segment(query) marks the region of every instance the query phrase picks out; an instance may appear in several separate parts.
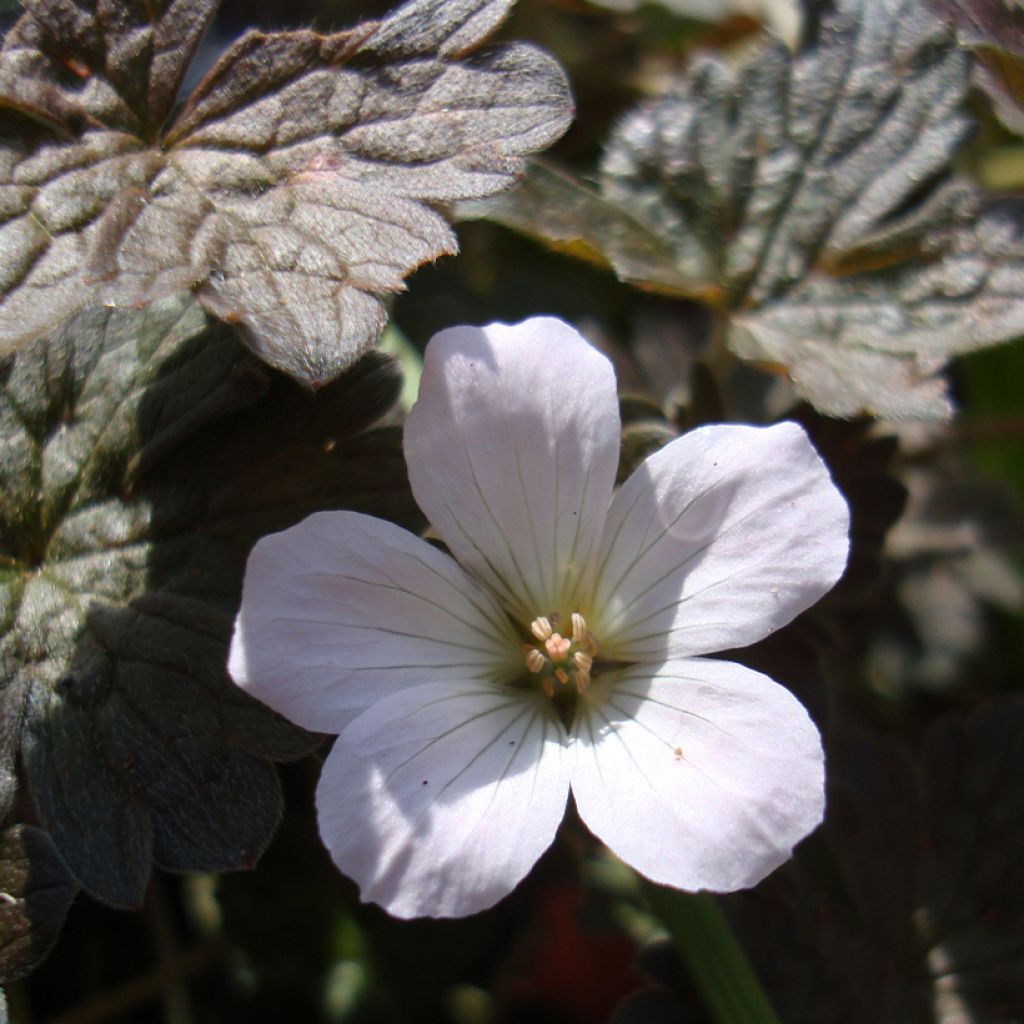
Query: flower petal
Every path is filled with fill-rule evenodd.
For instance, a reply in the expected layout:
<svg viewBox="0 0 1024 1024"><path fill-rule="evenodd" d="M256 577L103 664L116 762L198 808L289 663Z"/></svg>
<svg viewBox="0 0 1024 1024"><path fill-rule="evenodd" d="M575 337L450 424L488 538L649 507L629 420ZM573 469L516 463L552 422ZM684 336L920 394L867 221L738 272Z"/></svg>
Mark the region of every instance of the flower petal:
<svg viewBox="0 0 1024 1024"><path fill-rule="evenodd" d="M674 441L647 459L620 489L611 506L597 558L598 576L593 588L591 625L605 656L624 661L650 660L710 653L751 644L784 625L827 593L840 577L847 559L849 518L847 505L801 427L792 422L766 428L725 425L700 428Z"/></svg>
<svg viewBox="0 0 1024 1024"><path fill-rule="evenodd" d="M463 916L488 908L512 890L550 844L564 813L569 788L564 755L565 734L548 701L535 693L453 685L430 685L390 695L357 718L340 736L324 767L317 793L321 835L338 867L359 884L363 900L375 902L398 918Z"/></svg>
<svg viewBox="0 0 1024 1024"><path fill-rule="evenodd" d="M687 890L731 891L756 884L790 856L794 845L820 823L824 806L823 756L818 731L797 699L769 678L732 662L693 659L668 662L659 668L636 666L602 687L588 691L573 752L572 787L581 819L615 854L651 880Z"/></svg>
<svg viewBox="0 0 1024 1024"><path fill-rule="evenodd" d="M289 530L260 539L250 555L229 658L229 672L239 685L298 724L317 731L337 732L350 722L354 714L392 691L435 681L507 679L522 672L518 640L507 618L490 596L447 556L420 538L385 521L354 512L316 513Z"/></svg>
<svg viewBox="0 0 1024 1024"><path fill-rule="evenodd" d="M569 326L553 318L535 318L516 325L493 324L484 328L456 327L437 334L427 347L419 397L405 424L405 449L411 485L417 501L458 560L492 588L506 606L525 623L540 614L571 613L572 588L598 537L611 496L619 452L619 419L615 380L610 363Z"/></svg>

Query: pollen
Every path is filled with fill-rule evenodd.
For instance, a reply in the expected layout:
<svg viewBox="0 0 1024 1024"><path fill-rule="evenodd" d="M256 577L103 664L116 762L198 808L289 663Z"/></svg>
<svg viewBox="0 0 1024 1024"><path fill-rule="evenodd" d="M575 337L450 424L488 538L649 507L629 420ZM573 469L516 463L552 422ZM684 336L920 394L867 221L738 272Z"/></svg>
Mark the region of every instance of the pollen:
<svg viewBox="0 0 1024 1024"><path fill-rule="evenodd" d="M530 632L538 643L522 645L526 667L531 674L541 676L540 683L543 692L549 697L553 697L564 688L572 687L578 695L584 693L591 681L598 644L596 638L590 633L583 615L577 611L570 616L571 634L563 637L555 628L562 619L557 613L539 616L530 622Z"/></svg>

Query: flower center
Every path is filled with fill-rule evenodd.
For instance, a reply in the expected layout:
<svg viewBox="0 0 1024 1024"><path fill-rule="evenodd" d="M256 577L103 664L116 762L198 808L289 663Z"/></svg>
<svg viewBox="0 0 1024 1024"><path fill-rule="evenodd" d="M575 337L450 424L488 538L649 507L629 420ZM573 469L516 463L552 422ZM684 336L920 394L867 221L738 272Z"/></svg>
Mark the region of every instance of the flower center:
<svg viewBox="0 0 1024 1024"><path fill-rule="evenodd" d="M533 674L540 675L542 688L548 697L554 697L556 684L564 687L572 683L577 693L582 694L590 683L593 661L598 649L596 638L589 632L584 617L576 611L571 617L571 634L568 638L555 631L559 621L559 615L541 616L531 622L530 629L538 644L523 644L526 667Z"/></svg>

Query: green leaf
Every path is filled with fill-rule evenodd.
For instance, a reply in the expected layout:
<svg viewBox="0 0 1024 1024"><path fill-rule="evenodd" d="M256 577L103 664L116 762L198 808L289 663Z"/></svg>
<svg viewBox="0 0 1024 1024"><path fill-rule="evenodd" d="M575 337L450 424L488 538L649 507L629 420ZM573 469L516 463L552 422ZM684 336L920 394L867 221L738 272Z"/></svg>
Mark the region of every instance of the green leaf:
<svg viewBox="0 0 1024 1024"><path fill-rule="evenodd" d="M383 297L401 290L407 272L456 248L455 236L435 206L453 200L492 194L513 184L524 154L544 147L565 131L571 114L567 83L557 63L533 47L513 44L471 53L507 13L513 0L412 0L386 18L339 34L250 32L228 49L172 120L165 122L198 39L216 7L215 0L124 0L97 7L95 0L31 0L0 53L0 354L38 337L92 301L132 307L190 288L210 313L245 326L249 344L260 357L314 388L333 378L376 341L387 318Z"/></svg>
<svg viewBox="0 0 1024 1024"><path fill-rule="evenodd" d="M48 836L38 828L19 824L0 833L0 981L7 982L28 974L45 958L56 941L67 910L79 887L72 879ZM0 1014L6 1008L0 1001Z"/></svg>
<svg viewBox="0 0 1024 1024"><path fill-rule="evenodd" d="M23 704L20 757L35 810L74 874L91 893L115 905L136 905L142 898L152 859L173 870L222 869L254 864L278 821L281 797L271 761L301 756L316 741L234 688L224 668L247 553L257 538L327 506L358 508L409 522L419 517L409 496L397 428L366 430L396 399L400 383L391 361L371 355L315 395L260 368L225 327L210 326L197 304L179 297L134 313L106 309L84 313L49 340L9 357L0 376L0 665L2 720L15 722Z"/></svg>

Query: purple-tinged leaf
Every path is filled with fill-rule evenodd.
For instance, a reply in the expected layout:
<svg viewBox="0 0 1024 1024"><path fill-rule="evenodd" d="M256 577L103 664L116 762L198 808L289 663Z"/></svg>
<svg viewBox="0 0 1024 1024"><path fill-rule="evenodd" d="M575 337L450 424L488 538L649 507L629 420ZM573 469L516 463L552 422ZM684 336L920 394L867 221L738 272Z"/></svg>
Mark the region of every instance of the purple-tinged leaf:
<svg viewBox="0 0 1024 1024"><path fill-rule="evenodd" d="M960 44L972 51L975 58L973 82L991 98L995 113L1008 129L1018 134L1024 134L1024 10L1012 0L927 0L932 8L955 29Z"/></svg>
<svg viewBox="0 0 1024 1024"><path fill-rule="evenodd" d="M170 112L190 60L217 7L217 0L149 0L143 3L120 0L27 0L25 13L7 35L0 57L0 93L57 117L65 128L73 133L77 124L86 121L135 134L145 141L156 142L157 133Z"/></svg>
<svg viewBox="0 0 1024 1024"><path fill-rule="evenodd" d="M949 358L1024 334L1024 202L1012 199L989 203L973 221L935 235L934 249L921 260L843 276L814 274L780 298L748 313L738 312L733 319L733 345L742 356L786 364L798 390L814 404L834 414L848 416L863 410L882 417L920 419L952 416L953 407L940 372Z"/></svg>
<svg viewBox="0 0 1024 1024"><path fill-rule="evenodd" d="M387 318L383 297L404 289L404 277L419 265L456 250L456 239L438 207L453 200L490 195L515 183L525 154L547 146L565 130L572 111L563 71L549 56L525 44L476 49L512 6L510 0L412 0L385 19L330 36L307 31L247 34L227 50L171 122L165 124L185 70L215 4L165 0L36 0L13 28L0 55L0 354L47 332L90 301L132 308L189 288L211 313L244 326L256 354L310 386L325 384L377 340Z"/></svg>

